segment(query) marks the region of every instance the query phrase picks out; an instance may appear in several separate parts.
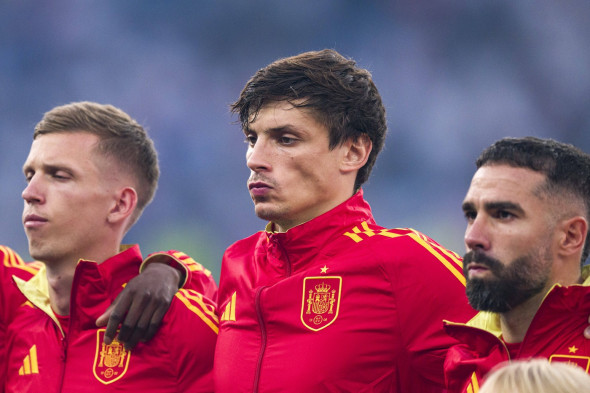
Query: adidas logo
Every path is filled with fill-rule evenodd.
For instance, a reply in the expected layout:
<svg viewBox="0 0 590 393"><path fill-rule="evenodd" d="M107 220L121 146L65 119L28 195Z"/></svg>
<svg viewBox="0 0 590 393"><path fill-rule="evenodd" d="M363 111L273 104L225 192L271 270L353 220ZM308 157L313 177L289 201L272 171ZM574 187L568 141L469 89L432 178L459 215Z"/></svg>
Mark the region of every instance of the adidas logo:
<svg viewBox="0 0 590 393"><path fill-rule="evenodd" d="M22 365L19 370L19 375L24 375L39 374L36 345L33 345L30 349L28 354L25 358Z"/></svg>
<svg viewBox="0 0 590 393"><path fill-rule="evenodd" d="M221 321L236 321L235 311L236 303L236 293L235 291L232 295L230 302L226 305L225 309L221 317Z"/></svg>

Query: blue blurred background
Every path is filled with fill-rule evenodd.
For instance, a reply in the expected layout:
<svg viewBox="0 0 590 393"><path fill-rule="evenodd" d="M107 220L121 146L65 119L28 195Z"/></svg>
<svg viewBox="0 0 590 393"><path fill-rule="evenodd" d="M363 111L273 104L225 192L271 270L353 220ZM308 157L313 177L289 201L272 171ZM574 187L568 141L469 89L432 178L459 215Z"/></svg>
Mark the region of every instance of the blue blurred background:
<svg viewBox="0 0 590 393"><path fill-rule="evenodd" d="M2 218L0 241L29 258L21 221L22 201L20 194L25 184L21 169L32 139L32 128L49 108L74 101L89 100L118 105L147 127L159 150L162 174L157 197L125 240L142 244L143 253L172 248L184 250L211 270L217 279L223 250L233 242L263 228L265 223L255 217L246 186L245 146L242 132L228 109L250 75L275 59L310 50L333 48L370 70L387 106L389 130L385 148L364 191L380 224L387 227L414 227L461 254L465 222L459 207L474 170L473 161L483 148L500 137L532 135L557 138L590 152L590 2L586 0L555 1L545 0L444 1L440 0L371 1L321 0L276 1L266 0L169 1L55 0L48 2L25 0L0 0L0 211Z"/></svg>

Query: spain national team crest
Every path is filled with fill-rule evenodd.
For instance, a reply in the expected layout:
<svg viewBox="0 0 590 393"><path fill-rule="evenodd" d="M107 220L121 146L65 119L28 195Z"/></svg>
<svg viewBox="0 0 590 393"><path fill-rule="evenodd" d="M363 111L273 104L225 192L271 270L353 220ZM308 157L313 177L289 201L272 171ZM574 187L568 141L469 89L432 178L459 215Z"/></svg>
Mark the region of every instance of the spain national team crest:
<svg viewBox="0 0 590 393"><path fill-rule="evenodd" d="M102 384L109 384L116 381L124 376L128 368L131 355L131 352L126 350L124 346L115 339L109 346L103 343L105 329L98 329L97 334L97 341L95 357L93 368L94 375Z"/></svg>
<svg viewBox="0 0 590 393"><path fill-rule="evenodd" d="M320 276L316 277L305 277L303 283L303 290L301 316L301 320L304 326L314 331L318 331L325 328L334 322L338 315L340 303L342 282L342 278L338 276Z"/></svg>
<svg viewBox="0 0 590 393"><path fill-rule="evenodd" d="M552 362L562 362L578 366L583 369L586 373L590 373L590 357L584 356L564 355L555 354L550 356L549 361Z"/></svg>

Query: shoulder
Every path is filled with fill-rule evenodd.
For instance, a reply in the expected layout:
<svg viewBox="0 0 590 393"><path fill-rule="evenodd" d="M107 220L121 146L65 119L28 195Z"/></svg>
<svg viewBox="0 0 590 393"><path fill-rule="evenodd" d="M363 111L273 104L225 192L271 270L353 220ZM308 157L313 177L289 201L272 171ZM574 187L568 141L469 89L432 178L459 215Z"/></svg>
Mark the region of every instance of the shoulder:
<svg viewBox="0 0 590 393"><path fill-rule="evenodd" d="M176 294L172 304L170 316L173 319L172 323L178 328L186 328L194 331L196 335L198 331L203 331L217 335L219 322L217 315L216 303L211 299L199 292L193 289L188 289L182 288ZM185 326L178 326L179 323Z"/></svg>
<svg viewBox="0 0 590 393"><path fill-rule="evenodd" d="M424 282L425 274L432 278L447 280L445 277L464 288L465 282L463 271L462 258L456 253L442 246L431 238L420 232L410 228L394 228L390 229L377 227L373 229L369 227L370 231L363 233L355 233L358 244L365 243L372 251L378 264L391 275L410 283L413 276L417 281Z"/></svg>
<svg viewBox="0 0 590 393"><path fill-rule="evenodd" d="M372 248L378 253L382 254L388 260L394 259L402 261L415 256L431 257L435 260L449 260L455 263L461 262L461 257L456 253L442 246L431 238L420 232L410 228L385 228L374 225L363 225L354 227L349 231L343 233L344 237L348 238L349 243Z"/></svg>
<svg viewBox="0 0 590 393"><path fill-rule="evenodd" d="M14 275L24 280L28 280L38 272L42 266L42 262L35 262L25 263L21 257L13 250L8 247L0 245L0 276L11 278Z"/></svg>
<svg viewBox="0 0 590 393"><path fill-rule="evenodd" d="M182 259L182 262L190 273L190 282L184 287L192 292L193 292L202 294L213 301L216 301L217 295L218 287L212 275L212 273L201 264L188 255L181 252L177 252L178 258Z"/></svg>
<svg viewBox="0 0 590 393"><path fill-rule="evenodd" d="M20 256L15 251L10 248L6 246L0 245L0 261L3 267L16 267L18 268L23 267L26 265Z"/></svg>
<svg viewBox="0 0 590 393"><path fill-rule="evenodd" d="M245 253L252 254L253 249L267 241L267 235L265 231L260 231L255 233L250 236L237 241L228 247L224 253L224 257L230 257L241 254Z"/></svg>
<svg viewBox="0 0 590 393"><path fill-rule="evenodd" d="M149 254L147 258L143 261L140 271L148 264L155 263L164 263L184 273L186 277L182 284L182 288L187 288L195 290L216 301L218 287L210 271L201 264L185 253L177 250L169 250L167 251L160 251Z"/></svg>

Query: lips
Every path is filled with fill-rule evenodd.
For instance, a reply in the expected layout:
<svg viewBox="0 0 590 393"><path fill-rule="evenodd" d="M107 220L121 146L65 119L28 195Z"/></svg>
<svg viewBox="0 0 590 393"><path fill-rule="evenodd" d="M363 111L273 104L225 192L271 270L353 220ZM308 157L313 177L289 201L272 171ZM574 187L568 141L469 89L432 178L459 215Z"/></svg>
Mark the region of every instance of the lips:
<svg viewBox="0 0 590 393"><path fill-rule="evenodd" d="M469 276L471 277L480 275L490 271L490 268L486 265L473 262L472 262L467 265L467 271L469 272Z"/></svg>
<svg viewBox="0 0 590 393"><path fill-rule="evenodd" d="M258 182L250 182L248 185L249 190L252 196L263 196L267 194L272 188L268 183L262 182L256 181Z"/></svg>
<svg viewBox="0 0 590 393"><path fill-rule="evenodd" d="M272 188L267 183L263 182L252 182L248 184L248 187L250 190L260 188Z"/></svg>
<svg viewBox="0 0 590 393"><path fill-rule="evenodd" d="M23 224L25 228L34 228L38 227L49 221L47 219L41 216L34 214L29 214L24 217Z"/></svg>

